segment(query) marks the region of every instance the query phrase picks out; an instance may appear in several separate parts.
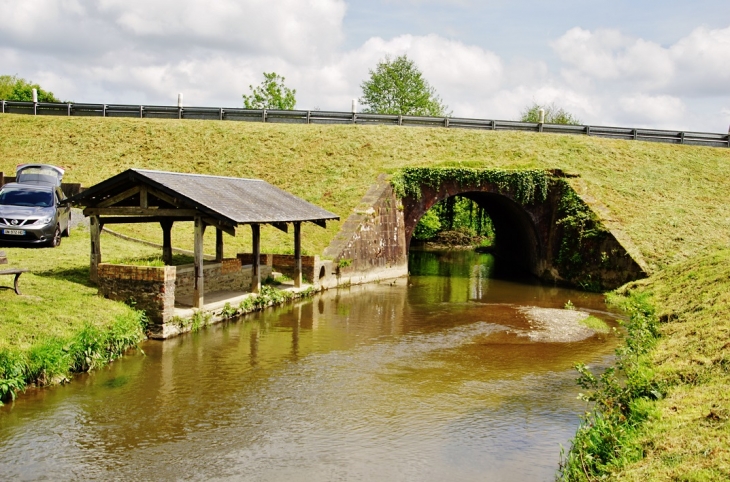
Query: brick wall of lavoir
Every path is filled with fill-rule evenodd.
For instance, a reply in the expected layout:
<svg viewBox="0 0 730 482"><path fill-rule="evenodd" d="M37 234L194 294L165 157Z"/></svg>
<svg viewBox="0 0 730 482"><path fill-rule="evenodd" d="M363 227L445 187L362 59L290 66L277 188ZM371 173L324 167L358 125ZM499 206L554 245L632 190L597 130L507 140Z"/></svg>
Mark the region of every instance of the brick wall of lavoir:
<svg viewBox="0 0 730 482"><path fill-rule="evenodd" d="M100 263L98 269L98 281L99 293L107 298L133 304L135 308L145 311L149 319L154 323L163 323L171 319L174 313L176 266L154 267L119 265Z"/></svg>

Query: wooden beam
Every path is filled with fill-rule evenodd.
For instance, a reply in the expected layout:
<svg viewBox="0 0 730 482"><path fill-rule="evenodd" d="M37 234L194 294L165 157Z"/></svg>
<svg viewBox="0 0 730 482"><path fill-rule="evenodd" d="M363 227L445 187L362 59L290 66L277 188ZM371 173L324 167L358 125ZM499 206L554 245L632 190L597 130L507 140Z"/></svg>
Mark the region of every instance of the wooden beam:
<svg viewBox="0 0 730 482"><path fill-rule="evenodd" d="M140 186L135 186L105 200L99 203L96 207L103 208L111 206L140 192Z"/></svg>
<svg viewBox="0 0 730 482"><path fill-rule="evenodd" d="M301 222L294 222L294 251L295 263L294 284L297 288L301 287L302 283L302 264L301 241Z"/></svg>
<svg viewBox="0 0 730 482"><path fill-rule="evenodd" d="M225 232L230 235L235 237L235 227L230 226L224 224L213 218L207 217L203 217L204 222L208 225L216 227L216 228Z"/></svg>
<svg viewBox="0 0 730 482"><path fill-rule="evenodd" d="M203 258L203 243L205 227L205 223L200 217L196 217L194 224L194 282L193 307L200 309L204 308L204 281Z"/></svg>
<svg viewBox="0 0 730 482"><path fill-rule="evenodd" d="M274 223L268 223L277 229L286 233L288 233L288 224L286 223L281 223L278 222Z"/></svg>
<svg viewBox="0 0 730 482"><path fill-rule="evenodd" d="M98 266L101 261L101 253L100 242L101 226L98 217L92 216L90 219L90 280L94 283L98 283Z"/></svg>
<svg viewBox="0 0 730 482"><path fill-rule="evenodd" d="M223 231L220 228L216 228L216 252L215 259L217 262L221 262L223 260L224 254Z"/></svg>
<svg viewBox="0 0 730 482"><path fill-rule="evenodd" d="M166 209L152 208L130 207L116 207L96 208L90 207L83 210L84 216L108 216L121 215L144 216L157 216L180 217L194 217L200 213L193 209Z"/></svg>
<svg viewBox="0 0 730 482"><path fill-rule="evenodd" d="M251 224L252 234L253 253L252 268L252 280L251 293L259 293L261 288L260 261L260 224Z"/></svg>
<svg viewBox="0 0 730 482"><path fill-rule="evenodd" d="M126 216L119 216L115 217L100 217L100 223L105 224L125 224L148 223L161 223L166 221L183 222L187 221L190 222L194 221L194 217L178 217L154 216L138 216L134 217Z"/></svg>
<svg viewBox="0 0 730 482"><path fill-rule="evenodd" d="M181 200L160 191L156 189L151 187L147 187L148 193L149 194L174 206L180 207L184 205Z"/></svg>
<svg viewBox="0 0 730 482"><path fill-rule="evenodd" d="M173 225L173 221L168 219L160 222L161 227L163 231L163 251L162 258L165 265L171 265L173 256L172 246L171 239L171 232Z"/></svg>

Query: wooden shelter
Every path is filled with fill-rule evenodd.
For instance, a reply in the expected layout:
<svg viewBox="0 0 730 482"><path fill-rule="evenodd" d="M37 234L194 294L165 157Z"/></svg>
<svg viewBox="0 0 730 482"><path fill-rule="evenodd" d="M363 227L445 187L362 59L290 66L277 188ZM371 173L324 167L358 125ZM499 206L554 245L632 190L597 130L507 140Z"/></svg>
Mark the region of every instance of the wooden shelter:
<svg viewBox="0 0 730 482"><path fill-rule="evenodd" d="M237 227L250 224L252 230L253 252L253 276L252 291L257 292L261 287L260 264L260 228L262 224L269 224L287 233L290 223L294 226L294 253L297 266L294 279L295 286L301 286L302 279L301 250L301 223L310 222L326 228L326 220L338 220L338 216L261 180L135 169L129 169L98 184L70 198L73 205L84 207L84 215L90 218L91 245L90 254L90 274L92 281L98 282L98 266L101 261L100 234L104 225L134 223L159 223L163 233L163 262L170 264L172 259L171 230L175 222L190 221L194 222L194 307L202 309L204 297L203 260L203 235L207 226L216 228L216 261L223 259L223 232L235 236Z"/></svg>

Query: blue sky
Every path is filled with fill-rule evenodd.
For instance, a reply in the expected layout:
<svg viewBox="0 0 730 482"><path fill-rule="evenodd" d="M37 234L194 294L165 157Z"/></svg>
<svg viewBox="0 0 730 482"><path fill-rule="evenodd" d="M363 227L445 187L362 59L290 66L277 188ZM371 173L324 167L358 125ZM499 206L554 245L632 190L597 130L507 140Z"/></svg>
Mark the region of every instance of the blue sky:
<svg viewBox="0 0 730 482"><path fill-rule="evenodd" d="M433 33L497 51L505 55L517 55L547 57L551 56L550 41L576 26L591 30L602 28L618 28L625 34L652 40L666 46L689 34L695 27L704 25L716 29L730 26L730 4L718 1L636 1L616 0L609 2L578 0L560 0L539 2L526 0L500 1L439 1L374 0L349 2L344 24L348 47L355 48L372 36L388 38L403 34L424 35Z"/></svg>
<svg viewBox="0 0 730 482"><path fill-rule="evenodd" d="M286 77L289 86L297 89L297 108L348 110L370 68L386 55L408 54L417 64L455 116L506 119L515 119L531 102L552 103L566 108L586 123L726 132L730 123L730 4L718 1L564 1L381 0L361 1L327 0L0 0L0 73L15 74L40 83L63 99L83 102L173 104L181 91L187 105L242 106L241 95L262 80L262 71L274 71Z"/></svg>

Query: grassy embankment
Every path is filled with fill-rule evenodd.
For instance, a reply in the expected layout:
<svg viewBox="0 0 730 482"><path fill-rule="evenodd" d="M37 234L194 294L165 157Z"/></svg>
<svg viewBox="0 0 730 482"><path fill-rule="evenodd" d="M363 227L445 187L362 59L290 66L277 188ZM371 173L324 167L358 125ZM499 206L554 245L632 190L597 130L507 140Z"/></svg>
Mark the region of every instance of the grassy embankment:
<svg viewBox="0 0 730 482"><path fill-rule="evenodd" d="M647 419L631 431L631 446L646 457L620 459L615 464L632 464L622 473L647 478L689 473L700 456L707 470L723 471L730 449L727 434L727 414L721 410L723 397L716 390L726 386L727 362L708 362L727 359L727 346L719 343L702 346L704 329L727 339L727 306L722 294L730 291L730 281L715 261L730 242L730 204L725 201L730 188L730 150L528 133L382 127L271 125L242 123L119 119L45 118L0 115L0 171L12 172L16 164L29 161L54 163L67 167L67 181L90 185L130 167L261 178L347 218L378 174L409 166L449 166L494 168L558 168L581 177L569 180L576 188L585 189L610 211L614 226L620 227L631 239L655 275L640 287L652 293L646 297L659 313L674 313L656 327L658 336L645 356L652 370L643 373L667 393L664 399L647 402ZM52 326L58 324L57 312L44 303L30 304L0 292L3 309L15 304L22 317ZM37 296L30 281L48 269L48 249L37 261L25 253L34 251L9 249L13 263L33 269L25 292ZM338 230L339 222L325 230L310 226L304 228L304 250L319 254ZM292 248L291 238L268 227L263 232L263 250L285 252ZM54 288L69 298L95 292L90 286L58 276L52 279ZM172 233L175 247L192 247L192 228L181 223ZM115 311L128 309L98 297L100 323L108 325ZM152 227L124 227L123 232L157 242L162 236ZM234 239L226 238L226 255L248 248L249 235L245 232ZM70 269L78 273L86 267L88 246L81 242ZM699 434L725 435L718 444L703 446ZM680 368L706 369L699 379L678 375ZM682 284L678 276L696 264L695 277ZM102 243L105 256L115 242L107 236ZM213 250L213 236L206 236L207 249ZM5 339L4 343L19 346L17 341Z"/></svg>

